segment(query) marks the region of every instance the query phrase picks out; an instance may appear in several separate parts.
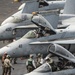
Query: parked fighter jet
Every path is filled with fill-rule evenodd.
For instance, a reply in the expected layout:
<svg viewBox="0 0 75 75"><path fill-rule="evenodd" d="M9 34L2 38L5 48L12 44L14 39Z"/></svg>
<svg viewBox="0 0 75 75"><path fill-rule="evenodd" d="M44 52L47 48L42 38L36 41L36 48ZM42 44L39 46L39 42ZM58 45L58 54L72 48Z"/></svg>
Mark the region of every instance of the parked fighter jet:
<svg viewBox="0 0 75 75"><path fill-rule="evenodd" d="M57 71L59 70L52 72L50 67L49 64L46 63L42 65L36 69L29 73L25 74L22 75L35 75L33 74L38 75L74 75L75 73L75 69L73 68L72 70L72 68L61 70ZM62 64L62 66L63 66L63 65Z"/></svg>
<svg viewBox="0 0 75 75"><path fill-rule="evenodd" d="M4 53L5 52L6 52L13 57L19 57L35 53L35 54L40 53L47 54L48 53L47 50L50 43L47 43L46 45L46 41L59 40L64 39L68 39L68 38L72 39L75 38L75 34L74 36L75 30L75 26L73 25L69 25L67 28L63 29L54 29L50 24L43 16L39 15L41 17L40 22L43 18L43 25L40 23L39 25L38 23L34 17L32 18L32 22L39 26L42 26L40 28L42 29L43 26L43 30L40 30L40 32L38 31L33 31L35 30L30 31L26 34L20 39L4 47L0 49L0 55L1 57ZM73 52L75 52L74 48L75 46L72 48L74 49L71 49L71 53L72 51L73 50ZM58 15L57 17L59 17ZM49 35L46 35L47 34ZM38 41L40 42L37 42Z"/></svg>
<svg viewBox="0 0 75 75"><path fill-rule="evenodd" d="M17 37L16 35L18 35L18 37L22 37L28 31L26 28L26 27L22 27L20 25L24 25L30 22L31 23L30 21L32 16L34 16L32 14L25 14L25 13L23 13L19 15L19 13L21 13L22 12L22 10L17 13L11 16L11 17L6 20L6 21L3 22L3 25L0 27L0 40L8 40L8 39L14 39L15 37ZM47 15L47 19L46 16L45 17L51 24L53 26L53 28L56 28L57 27L57 22L56 19L54 19L55 21L54 23L51 19L52 19L51 15L48 15L46 14ZM23 33L22 34L19 34L19 35L17 34L16 35L13 35L14 33L13 29L16 29L17 28L18 29L19 28L19 30L23 30ZM29 4L31 4L32 7L33 3L35 3L35 6L37 4L37 7L36 6L34 10L36 10L37 7L38 7L38 4L34 1L34 2L29 2L25 6L28 7L27 5L29 3ZM67 16L65 16L62 18L62 16L61 17L62 19L65 20L63 19L65 17L65 18L71 18L72 17L72 18L75 19L73 18L74 16L73 15L69 17ZM37 17L37 20L39 20L40 19L40 17ZM30 29L33 29L37 27L34 27L32 28L30 27L30 29L29 29L30 30ZM28 11L29 12L31 9L29 9L26 12ZM7 22L11 22L11 23L7 23ZM19 33L20 31L18 32L18 30L16 30L18 32ZM16 16L18 14L18 16ZM72 20L72 22L74 21ZM67 24L68 26L69 24ZM26 29L24 30L24 28ZM19 36L19 35L21 35ZM25 9L26 10L26 9ZM30 20L29 20L30 19ZM71 20L70 20L71 21ZM68 23L69 23L69 22ZM5 23L6 23L6 24ZM19 27L18 27L19 26ZM26 31L27 30L27 31ZM9 37L8 37L9 36Z"/></svg>
<svg viewBox="0 0 75 75"><path fill-rule="evenodd" d="M38 11L39 2L36 1L29 1L25 3L24 9L23 9L12 15L13 15L6 19L5 21L1 24L1 26L0 26L0 40L9 40L9 39L11 40L18 36L18 37L22 37L28 31L35 28L36 29L36 26L35 27L32 27L32 28L28 26L28 27L26 26L26 27L24 27L24 25L28 25L28 24L31 24L31 21L30 21L32 16L32 14L27 14L33 12L33 11ZM13 30L17 31L18 33L22 31L23 33L22 34L19 34L20 35L16 34L16 35L13 35L14 34L14 31ZM53 26L55 28L57 27L57 24L55 25L54 23ZM49 17L47 18L49 20L49 22L51 22L50 20L51 20L50 18L52 17L49 18ZM35 8L33 8L33 5L35 6ZM26 29L26 27L30 29ZM44 3L47 3L44 1ZM23 25L23 27L21 27ZM61 5L63 5L61 4ZM18 29L18 28L20 28ZM24 29L25 28L25 30ZM26 31L26 30L28 30ZM33 9L32 8L33 8ZM46 16L45 17L46 17ZM53 22L53 21L52 21ZM19 26L19 27L18 27ZM9 36L9 37L8 37Z"/></svg>
<svg viewBox="0 0 75 75"><path fill-rule="evenodd" d="M25 28L24 26L28 24L31 24L31 18L33 15L28 13L31 13L29 12L37 11L38 6L38 2L34 1L29 1L31 2L26 2L25 8L19 11L8 18L1 24L0 29L0 40L7 40L14 39L15 35L12 35L15 33L13 31L16 27L16 29L20 28L18 29L25 29L22 35L21 34L18 34L22 36L19 37L22 37L28 30L28 28L30 29L29 30L35 28L36 30L36 25L35 27L31 26L33 27L29 26L31 27L27 26L29 27L26 26ZM35 8L33 8L33 6L34 4ZM29 7L29 5L30 5L30 6ZM36 6L35 7L35 5L36 5ZM32 8L32 9L31 10L31 8ZM19 27L18 28L18 26L19 26ZM27 28L27 29L26 30L26 28ZM22 27L22 26L23 26L23 27Z"/></svg>
<svg viewBox="0 0 75 75"><path fill-rule="evenodd" d="M34 34L33 32L32 34L33 35L34 35L34 36L33 36L32 36L31 37L31 32L30 31L27 36L27 33L25 36L25 40L24 37L17 41L9 45L5 46L5 47L0 49L0 53L2 53L0 55L2 55L5 51L13 57L15 57L24 56L32 53L36 53L40 52L41 53L45 53L43 52L47 49L49 44L48 44L44 46L43 44L35 42L38 41L45 41L59 39L74 38L75 38L75 34L74 36L75 30L73 25L69 25L66 29L54 29L44 18L40 18L44 20L42 20L43 22L42 21L43 25L41 23L41 27L42 26L45 28L49 28L49 30L47 30L46 34L47 32L50 36L35 38L34 37L36 36ZM36 22L34 16L32 22L40 26L37 21L37 24ZM37 51L38 47L40 49L40 50ZM27 51L25 54L24 51L25 51L27 50ZM32 38L32 37L35 39L31 39L30 38ZM42 49L41 48L41 46L43 46ZM35 44L36 47L34 47ZM46 53L47 53L49 52L44 52ZM29 39L26 39L27 38L29 38ZM17 51L18 48L18 53ZM14 46L15 44L15 48ZM38 46L37 45L38 43ZM42 45L39 45L40 44Z"/></svg>
<svg viewBox="0 0 75 75"><path fill-rule="evenodd" d="M19 35L20 35L20 37L23 36L28 31L35 28L36 29L37 27L36 26L35 27L34 26L31 27L31 26L29 27L29 26L28 27L26 26L26 27L24 27L25 24L27 25L27 24L31 24L31 21L29 20L32 17L32 14L27 14L34 11L37 11L37 8L38 8L38 2L35 1L26 2L26 4L24 8L25 8L17 12L18 12L14 14L8 18L2 23L0 27L0 40L11 40L14 39L15 36L16 36L15 34L14 31L13 31L14 29L18 29L19 30L21 29L21 32L23 32L23 34L19 34L19 35L17 34L19 38ZM33 5L36 5L35 8L33 8ZM32 7L32 10L31 10ZM26 29L24 30L24 29ZM29 5L30 5L30 6ZM29 7L28 6L29 6ZM24 12L23 11L24 11ZM16 30L15 30L16 31ZM23 30L23 31L22 31ZM20 32L19 33L20 33Z"/></svg>
<svg viewBox="0 0 75 75"><path fill-rule="evenodd" d="M19 37L19 38L23 36L24 34L25 36L25 32L26 33L30 30L39 28L37 26L32 24L33 25L27 25L26 21L27 23L28 21L31 22L31 19L29 19L33 17L33 14L28 14L26 15L22 14L21 16L22 20L20 19L21 20L17 19L16 18L15 23L7 23L4 25L0 26L0 40L10 40L15 39ZM52 14L47 13L49 14L44 14L44 17L49 20L49 21L52 25L55 29L56 28L58 23L58 21L57 23L58 18L54 18L58 16L54 14L56 13L50 13ZM41 17L37 17L39 15L36 15L37 19L39 20L40 18ZM52 19L55 21L54 23L52 20ZM43 20L40 21L41 23L42 21ZM25 25L26 25L26 26L25 27Z"/></svg>
<svg viewBox="0 0 75 75"><path fill-rule="evenodd" d="M73 46L74 42L73 43L75 36L74 31L75 33L74 29L75 31L75 27L73 22L70 26L69 24L65 29L55 29L51 26L50 25L40 14L39 16L41 17L40 20L44 19L43 20L42 24L41 21L39 24L38 21L35 16L34 18L33 16L33 23L34 23L41 26L49 28L48 29L49 30L45 32L45 33L49 32L47 33L51 35L49 36L47 36L46 39L51 41L52 40L58 40L57 43L63 44L67 44L67 46L65 46L65 48L72 52L74 51L74 44ZM44 43L50 44L46 42L35 42L31 44L46 44ZM64 40L67 39L66 41ZM49 27L49 26L50 26L51 27ZM61 39L62 39L62 40L61 41ZM60 41L59 42L59 40L60 40ZM67 41L69 42L66 42ZM72 45L71 46L71 44L72 44Z"/></svg>
<svg viewBox="0 0 75 75"><path fill-rule="evenodd" d="M48 2L44 0L40 1L40 0L36 1L28 1L24 4L19 7L19 10L21 11L19 11L6 19L6 20L3 21L1 25L3 25L7 23L15 23L18 19L19 21L23 19L20 17L22 17L22 13L25 13L25 15L28 13L32 13L34 11L39 11L39 9L42 10L50 10L54 9L52 10L57 9L63 9L66 1L52 1ZM15 19L14 20L14 18L15 18Z"/></svg>
<svg viewBox="0 0 75 75"><path fill-rule="evenodd" d="M58 47L58 45L55 44L51 44L49 49L50 53L51 53L56 56L55 57L58 57L58 61L57 62L55 62L55 59L53 59L53 62L55 62L55 63L53 63L53 66L51 66L52 65L46 62L44 64L39 67L31 72L23 75L33 75L33 74L36 74L36 75L63 75L64 73L65 75L71 75L71 74L74 75L75 73L74 70L75 70L75 66L73 65L75 63L75 56L72 54L71 53L63 48L63 50L61 50L61 47ZM56 69L53 70L53 66L57 67ZM60 57L62 58L62 60L59 60ZM71 64L68 64L68 63L71 63ZM56 65L55 63L57 63ZM59 68L58 70L57 68ZM64 58L66 58L64 59ZM61 62L59 63L59 62ZM62 65L60 66L60 65ZM61 68L61 67L63 67ZM63 51L64 50L64 51ZM49 58L49 57L48 57ZM63 64L62 63L63 63Z"/></svg>

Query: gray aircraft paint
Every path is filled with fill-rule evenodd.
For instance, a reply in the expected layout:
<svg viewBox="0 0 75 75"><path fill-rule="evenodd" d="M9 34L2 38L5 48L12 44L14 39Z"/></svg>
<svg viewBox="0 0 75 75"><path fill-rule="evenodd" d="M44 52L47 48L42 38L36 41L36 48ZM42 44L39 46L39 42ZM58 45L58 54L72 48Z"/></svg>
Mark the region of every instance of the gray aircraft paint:
<svg viewBox="0 0 75 75"><path fill-rule="evenodd" d="M75 7L74 9L75 5L75 0L67 0L65 5L63 14L75 14Z"/></svg>

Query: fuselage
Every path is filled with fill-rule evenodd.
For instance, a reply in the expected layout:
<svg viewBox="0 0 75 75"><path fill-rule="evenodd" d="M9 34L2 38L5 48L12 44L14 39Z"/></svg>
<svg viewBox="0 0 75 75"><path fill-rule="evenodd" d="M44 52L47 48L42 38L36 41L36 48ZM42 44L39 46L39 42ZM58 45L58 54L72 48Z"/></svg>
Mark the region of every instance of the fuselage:
<svg viewBox="0 0 75 75"><path fill-rule="evenodd" d="M0 49L0 56L1 56L5 53L3 52L7 52L10 56L11 54L11 57L17 57L26 56L30 54L34 54L35 53L36 54L40 52L40 53L46 54L47 53L47 49L46 45L40 45L40 48L39 45L34 45L36 46L30 45L30 43L35 41L36 40L38 39L29 39L21 38L21 39L10 44ZM44 52L45 52L46 53L44 53Z"/></svg>
<svg viewBox="0 0 75 75"><path fill-rule="evenodd" d="M11 16L2 23L2 25L0 26L0 40L8 40L8 39L13 39L17 37L13 35L13 29L15 29L17 26L22 26L22 25L25 26L25 25L28 25L31 24L31 17L32 17L32 14L27 14L27 13L21 14L21 12L19 12ZM69 15L64 15L62 16L61 14L59 18L60 18L60 20L63 20L62 23L69 25L68 24L73 24L74 23L75 16L74 15L70 15L70 16ZM39 21L41 17L38 17L37 15L36 20ZM9 31L6 31L6 29L9 29ZM72 34L70 34L68 36L71 35L72 36ZM45 22L42 22L42 23L45 23ZM11 28L11 30L9 28ZM70 31L67 31L70 32ZM10 24L8 25L8 24ZM62 32L62 30L61 31ZM18 14L18 15L17 15ZM43 21L43 20L42 21ZM8 22L9 22L9 23ZM73 23L72 22L73 22ZM74 33L73 33L74 34ZM8 35L9 34L9 35ZM74 36L74 35L73 36ZM9 36L9 37L8 37Z"/></svg>
<svg viewBox="0 0 75 75"><path fill-rule="evenodd" d="M55 72L33 72L26 74L23 75L34 75L32 74L39 75L75 75L75 69L66 69L68 70L63 70Z"/></svg>
<svg viewBox="0 0 75 75"><path fill-rule="evenodd" d="M60 9L60 10L64 8L66 1L47 1L48 5L47 6L43 6L40 8L38 9L40 10L44 10L42 11L47 10L51 10Z"/></svg>
<svg viewBox="0 0 75 75"><path fill-rule="evenodd" d="M50 40L48 41L55 40L68 39L68 38L71 39L75 38L75 33L74 35L75 31L74 33L72 28L72 31L68 31L66 28L63 33L63 31L59 33L52 35L43 37L35 38L28 38L24 37L27 35L25 35L20 39L4 47L0 49L0 55L1 57L4 53L5 52L6 52L13 57L18 57L27 55L35 53L35 54L40 53L47 54L48 52L47 51L49 44L40 44L36 43L38 44L32 43L37 41L41 42L46 41ZM75 48L74 44L72 49L71 47L69 50L75 52L74 48ZM68 48L69 45L67 44L66 48ZM28 35L29 37L29 34Z"/></svg>
<svg viewBox="0 0 75 75"><path fill-rule="evenodd" d="M35 75L33 74L38 75L75 75L75 68L63 69L62 69L58 71L59 70L52 71L52 69L48 63L45 63L43 64L39 67L32 71L32 72L25 74L23 75ZM61 62L62 62L62 61L61 60ZM62 66L63 66L63 65L62 64ZM70 66L71 66L71 65L70 64ZM58 67L58 66L57 65L57 67Z"/></svg>

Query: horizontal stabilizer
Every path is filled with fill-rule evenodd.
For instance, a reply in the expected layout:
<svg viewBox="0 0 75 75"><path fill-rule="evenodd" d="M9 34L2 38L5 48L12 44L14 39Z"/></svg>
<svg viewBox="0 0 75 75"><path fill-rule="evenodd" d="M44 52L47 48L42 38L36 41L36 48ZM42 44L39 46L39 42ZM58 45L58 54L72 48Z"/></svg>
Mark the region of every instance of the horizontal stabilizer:
<svg viewBox="0 0 75 75"><path fill-rule="evenodd" d="M70 25L58 25L58 27L56 28L60 29L64 29L68 27Z"/></svg>
<svg viewBox="0 0 75 75"><path fill-rule="evenodd" d="M25 29L32 28L36 29L39 28L35 25L29 25L25 26L18 26L14 29Z"/></svg>
<svg viewBox="0 0 75 75"><path fill-rule="evenodd" d="M75 39L71 40L65 40L67 39L63 40L59 40L53 41L48 42L50 41L40 42L39 41L30 43L31 44L49 44L53 43L62 44L75 44Z"/></svg>
<svg viewBox="0 0 75 75"><path fill-rule="evenodd" d="M38 42L33 42L29 43L32 45L36 45L39 44L37 45L44 44L50 44L50 42L42 42L36 41Z"/></svg>
<svg viewBox="0 0 75 75"><path fill-rule="evenodd" d="M52 41L53 43L62 44L75 44L75 39L70 40L69 38L69 40L65 39L66 40L60 40Z"/></svg>

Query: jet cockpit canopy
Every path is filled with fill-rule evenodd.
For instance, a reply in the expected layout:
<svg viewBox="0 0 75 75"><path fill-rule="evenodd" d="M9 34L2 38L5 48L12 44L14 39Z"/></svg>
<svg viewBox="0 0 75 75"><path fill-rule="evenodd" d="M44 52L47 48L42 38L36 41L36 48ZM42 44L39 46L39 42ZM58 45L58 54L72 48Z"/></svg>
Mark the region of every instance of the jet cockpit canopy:
<svg viewBox="0 0 75 75"><path fill-rule="evenodd" d="M48 63L45 63L39 67L33 71L36 72L42 72L40 73L45 72L52 72L52 68L51 67Z"/></svg>
<svg viewBox="0 0 75 75"><path fill-rule="evenodd" d="M23 36L23 38L36 38L37 36L36 30L32 30L30 31Z"/></svg>

